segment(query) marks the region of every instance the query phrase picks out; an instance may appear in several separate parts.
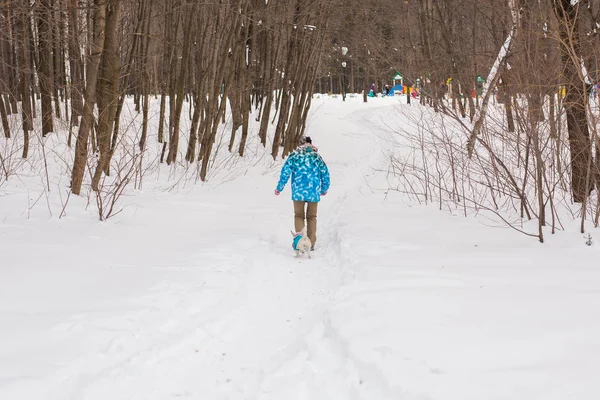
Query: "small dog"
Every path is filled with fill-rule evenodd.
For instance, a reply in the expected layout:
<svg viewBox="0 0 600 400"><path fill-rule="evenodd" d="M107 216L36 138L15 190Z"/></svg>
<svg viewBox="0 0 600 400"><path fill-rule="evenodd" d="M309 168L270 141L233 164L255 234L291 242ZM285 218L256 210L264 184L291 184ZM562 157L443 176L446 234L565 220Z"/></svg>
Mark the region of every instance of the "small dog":
<svg viewBox="0 0 600 400"><path fill-rule="evenodd" d="M310 239L306 235L306 228L305 226L301 232L295 232L291 231L293 238L292 248L296 251L296 256L297 258L301 252L303 255L306 251L308 258L312 258L310 252L312 244Z"/></svg>

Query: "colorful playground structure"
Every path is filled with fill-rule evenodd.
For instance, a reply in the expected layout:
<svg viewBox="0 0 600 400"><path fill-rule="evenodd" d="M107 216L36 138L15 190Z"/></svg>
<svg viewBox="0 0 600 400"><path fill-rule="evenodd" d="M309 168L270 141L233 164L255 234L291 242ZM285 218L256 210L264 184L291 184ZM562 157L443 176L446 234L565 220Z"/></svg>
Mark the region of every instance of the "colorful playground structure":
<svg viewBox="0 0 600 400"><path fill-rule="evenodd" d="M385 96L403 95L410 94L411 97L417 97L423 88L422 85L423 83L420 78L416 78L415 86L404 85L403 76L397 72L392 79L392 86L386 85L382 93ZM483 86L486 80L479 75L478 74L474 88L471 91L471 96L475 98L481 96L483 91ZM450 76L442 85L445 86L445 93L451 97L452 93L452 88L453 80ZM377 96L372 86L369 96L372 97ZM459 87L461 97L465 96L464 95Z"/></svg>
<svg viewBox="0 0 600 400"><path fill-rule="evenodd" d="M409 91L411 96L415 97L419 94L417 88L405 86L403 81L403 77L397 72L392 79L393 83L391 87L389 85L385 85L382 95L386 96L391 96L403 94L407 94L407 90ZM376 97L376 89L373 84L368 94L369 97Z"/></svg>

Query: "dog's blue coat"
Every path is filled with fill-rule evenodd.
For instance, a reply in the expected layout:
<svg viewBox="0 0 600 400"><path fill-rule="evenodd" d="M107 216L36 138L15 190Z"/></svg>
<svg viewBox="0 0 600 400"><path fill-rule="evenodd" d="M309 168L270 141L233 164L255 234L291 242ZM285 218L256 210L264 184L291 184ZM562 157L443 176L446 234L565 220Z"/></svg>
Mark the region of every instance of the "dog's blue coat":
<svg viewBox="0 0 600 400"><path fill-rule="evenodd" d="M293 240L292 246L294 250L298 250L298 248L297 248L299 241L304 237L301 235L297 235Z"/></svg>
<svg viewBox="0 0 600 400"><path fill-rule="evenodd" d="M305 145L298 148L291 153L284 164L282 168L277 188L278 192L282 192L291 174L292 201L319 202L321 195L329 190L330 184L330 175L327 166L321 157L312 146Z"/></svg>

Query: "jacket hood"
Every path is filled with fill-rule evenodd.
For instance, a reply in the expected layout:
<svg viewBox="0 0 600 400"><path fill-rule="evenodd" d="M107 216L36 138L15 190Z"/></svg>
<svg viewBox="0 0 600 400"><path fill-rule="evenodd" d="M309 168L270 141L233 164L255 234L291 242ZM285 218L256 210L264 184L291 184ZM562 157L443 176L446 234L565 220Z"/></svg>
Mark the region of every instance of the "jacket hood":
<svg viewBox="0 0 600 400"><path fill-rule="evenodd" d="M318 152L318 148L312 144L306 143L302 145L301 145L297 148L298 150L311 151Z"/></svg>

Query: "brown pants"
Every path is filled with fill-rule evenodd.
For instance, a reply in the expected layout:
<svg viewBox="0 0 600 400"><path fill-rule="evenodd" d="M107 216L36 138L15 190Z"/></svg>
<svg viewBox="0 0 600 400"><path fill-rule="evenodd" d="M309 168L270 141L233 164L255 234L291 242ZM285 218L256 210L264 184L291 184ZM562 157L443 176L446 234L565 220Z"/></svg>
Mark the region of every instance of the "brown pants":
<svg viewBox="0 0 600 400"><path fill-rule="evenodd" d="M312 202L294 201L294 223L296 232L300 232L304 227L306 218L307 235L311 241L313 246L316 242L317 216L317 210L318 202ZM306 205L306 213L305 210L305 203Z"/></svg>

